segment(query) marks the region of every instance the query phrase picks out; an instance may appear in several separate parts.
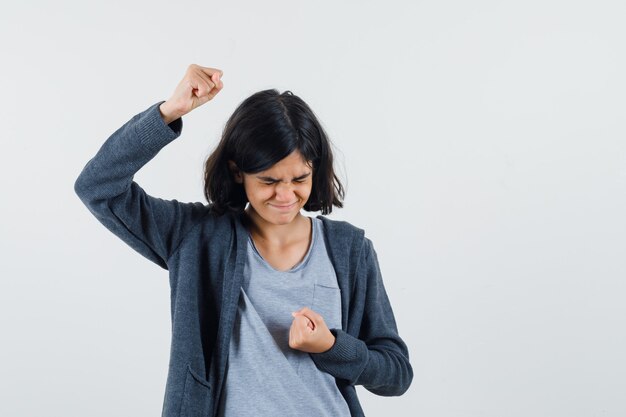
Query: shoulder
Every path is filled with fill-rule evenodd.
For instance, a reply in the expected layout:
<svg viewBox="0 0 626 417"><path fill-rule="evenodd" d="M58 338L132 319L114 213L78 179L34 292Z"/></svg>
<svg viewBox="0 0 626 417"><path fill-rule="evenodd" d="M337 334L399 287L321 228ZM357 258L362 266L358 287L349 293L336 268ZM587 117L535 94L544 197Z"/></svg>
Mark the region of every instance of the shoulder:
<svg viewBox="0 0 626 417"><path fill-rule="evenodd" d="M213 204L204 204L202 208L202 215L200 220L196 226L201 226L205 231L209 230L212 236L224 239L235 233L236 229L243 228L241 217L242 218L241 214L228 211L221 213L215 211Z"/></svg>
<svg viewBox="0 0 626 417"><path fill-rule="evenodd" d="M365 254L370 252L372 245L370 240L365 235L365 230L346 221L340 220L333 220L318 214L317 218L321 220L324 229L324 233L327 239L328 244L333 247L336 252L340 252L344 255L348 255L352 258L355 257L360 258Z"/></svg>
<svg viewBox="0 0 626 417"><path fill-rule="evenodd" d="M331 235L342 236L349 237L353 239L364 239L365 232L364 229L358 227L346 221L338 220L334 220L324 216L325 215L318 215L317 218L321 220L324 227L327 233Z"/></svg>

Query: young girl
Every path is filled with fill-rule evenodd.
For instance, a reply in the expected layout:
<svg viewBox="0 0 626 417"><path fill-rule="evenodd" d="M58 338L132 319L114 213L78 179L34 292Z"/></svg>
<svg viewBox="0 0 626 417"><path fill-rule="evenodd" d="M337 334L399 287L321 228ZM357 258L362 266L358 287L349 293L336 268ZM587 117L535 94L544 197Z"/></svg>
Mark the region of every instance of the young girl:
<svg viewBox="0 0 626 417"><path fill-rule="evenodd" d="M361 229L343 221L331 220L324 216L343 204L344 190L333 169L333 158L328 138L309 106L290 91L263 90L243 100L226 124L220 142L205 165L205 196L210 204L186 203L149 196L133 179L135 173L182 132L182 116L214 98L223 88L220 69L191 65L170 99L156 103L138 114L113 133L83 169L75 183L76 194L100 222L139 253L169 271L171 294L172 341L163 409L163 417L246 416L364 416L354 386L359 385L383 397L402 395L411 384L413 373L406 344L400 337L372 244ZM302 215L302 210L323 213L315 217Z"/></svg>

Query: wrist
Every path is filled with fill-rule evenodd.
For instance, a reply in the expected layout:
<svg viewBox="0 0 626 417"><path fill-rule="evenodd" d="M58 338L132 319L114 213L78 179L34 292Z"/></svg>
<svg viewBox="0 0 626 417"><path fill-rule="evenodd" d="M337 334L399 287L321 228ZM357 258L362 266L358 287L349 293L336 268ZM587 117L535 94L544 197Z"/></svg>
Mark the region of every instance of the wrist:
<svg viewBox="0 0 626 417"><path fill-rule="evenodd" d="M329 336L327 340L326 347L325 345L326 349L323 351L325 352L329 350L334 346L336 339L335 334L329 328Z"/></svg>
<svg viewBox="0 0 626 417"><path fill-rule="evenodd" d="M162 119L164 120L165 124L169 124L173 121L181 117L180 115L170 108L170 105L168 101L164 101L159 107L159 109Z"/></svg>

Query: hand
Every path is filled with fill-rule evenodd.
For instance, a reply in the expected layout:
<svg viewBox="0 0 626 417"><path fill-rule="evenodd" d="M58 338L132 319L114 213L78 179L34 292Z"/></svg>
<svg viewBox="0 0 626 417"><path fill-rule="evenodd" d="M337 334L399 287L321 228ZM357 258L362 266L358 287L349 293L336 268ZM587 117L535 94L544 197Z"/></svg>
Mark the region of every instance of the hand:
<svg viewBox="0 0 626 417"><path fill-rule="evenodd" d="M194 109L204 104L212 99L221 91L223 84L220 79L223 74L221 70L213 68L199 66L195 64L190 64L185 75L179 83L171 97L159 107L164 120L168 124L172 121L177 119L190 112Z"/></svg>
<svg viewBox="0 0 626 417"><path fill-rule="evenodd" d="M294 319L291 325L289 335L289 345L291 348L311 353L319 353L327 351L334 345L335 337L330 331L324 321L321 315L307 307L301 309L292 313Z"/></svg>

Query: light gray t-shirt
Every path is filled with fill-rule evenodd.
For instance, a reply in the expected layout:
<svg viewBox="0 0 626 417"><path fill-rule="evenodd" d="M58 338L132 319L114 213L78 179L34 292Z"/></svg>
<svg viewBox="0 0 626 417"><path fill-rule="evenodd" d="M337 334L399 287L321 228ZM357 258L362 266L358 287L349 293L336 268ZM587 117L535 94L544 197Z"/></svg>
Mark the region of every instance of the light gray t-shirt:
<svg viewBox="0 0 626 417"><path fill-rule="evenodd" d="M334 269L328 255L323 236L323 225L320 219L310 217L313 226L311 243L305 256L301 262L288 271L277 271L263 259L249 235L246 262L244 268L244 284L241 289L236 319L230 344L225 383L220 401L218 415L222 417L274 417L278 416L319 417L350 417L348 406L336 385L334 376L317 369L309 354L289 347L289 330L293 319L291 312L307 306L322 315L328 328L341 328L341 298Z"/></svg>

